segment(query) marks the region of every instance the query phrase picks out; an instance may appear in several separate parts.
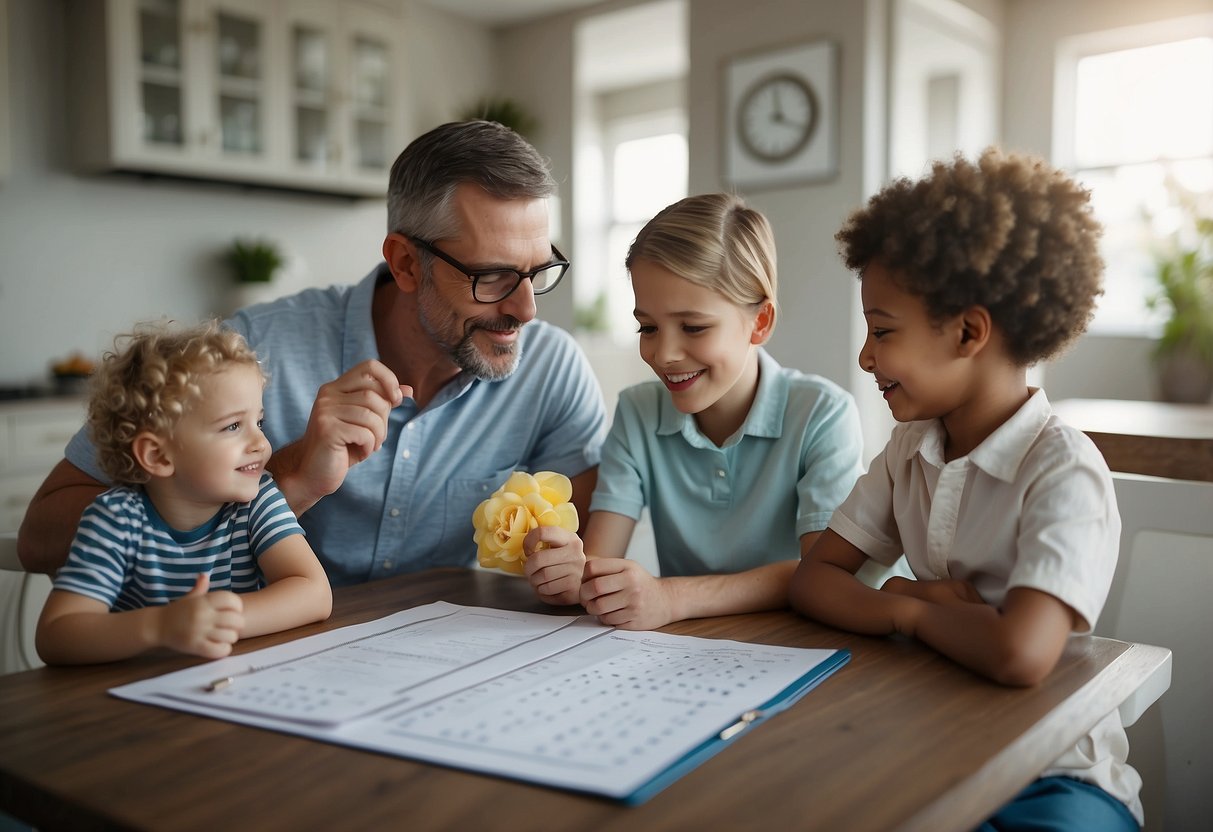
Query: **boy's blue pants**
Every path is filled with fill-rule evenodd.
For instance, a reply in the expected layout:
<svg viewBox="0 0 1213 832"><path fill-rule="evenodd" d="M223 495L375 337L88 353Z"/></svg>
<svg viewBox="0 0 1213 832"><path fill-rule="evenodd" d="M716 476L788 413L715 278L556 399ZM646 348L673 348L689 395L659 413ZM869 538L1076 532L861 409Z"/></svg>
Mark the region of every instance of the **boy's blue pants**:
<svg viewBox="0 0 1213 832"><path fill-rule="evenodd" d="M1140 832L1140 828L1132 814L1124 804L1096 786L1068 777L1055 776L1035 780L974 832L1080 832L1088 830L1103 832Z"/></svg>

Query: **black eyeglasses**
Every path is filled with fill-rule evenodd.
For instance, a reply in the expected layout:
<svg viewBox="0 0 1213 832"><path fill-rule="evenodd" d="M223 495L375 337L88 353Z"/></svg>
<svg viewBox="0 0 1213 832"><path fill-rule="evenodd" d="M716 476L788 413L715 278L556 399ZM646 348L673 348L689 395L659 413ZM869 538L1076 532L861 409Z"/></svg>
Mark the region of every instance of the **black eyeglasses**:
<svg viewBox="0 0 1213 832"><path fill-rule="evenodd" d="M552 245L553 262L528 272L504 268L470 269L432 244L420 239L410 237L414 244L424 249L453 267L471 280L474 300L481 303L494 303L502 301L513 293L524 279L531 279L534 295L544 294L555 288L570 267L569 261Z"/></svg>

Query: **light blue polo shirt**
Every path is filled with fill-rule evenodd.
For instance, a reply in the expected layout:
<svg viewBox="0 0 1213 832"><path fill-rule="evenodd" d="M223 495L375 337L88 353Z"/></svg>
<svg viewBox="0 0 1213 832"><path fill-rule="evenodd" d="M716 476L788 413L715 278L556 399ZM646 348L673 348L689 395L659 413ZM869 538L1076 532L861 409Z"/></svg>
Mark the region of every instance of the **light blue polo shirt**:
<svg viewBox="0 0 1213 832"><path fill-rule="evenodd" d="M585 355L565 331L540 321L532 321L521 330L518 369L505 380L486 382L462 375L453 380L420 412L410 398L391 412L386 440L380 450L351 469L340 489L308 510L299 520L335 587L438 566L470 566L474 561L472 511L515 470L553 470L573 477L598 464L607 418L600 390ZM239 312L227 323L246 337L269 373L265 397L265 431L275 451L303 436L318 388L363 361L379 357L371 320L371 302L377 279L391 279L383 263L357 284L314 289ZM68 444L67 459L95 478L106 482L85 429Z"/></svg>
<svg viewBox="0 0 1213 832"><path fill-rule="evenodd" d="M759 349L759 389L743 426L719 448L698 429L693 416L678 411L661 381L646 382L623 391L602 454L591 511L610 511L639 520L644 506L649 508L660 568L664 577L738 572L779 561L799 558L799 536L824 529L834 509L842 502L863 470L863 441L856 405L849 393L825 378L783 368L764 350Z"/></svg>

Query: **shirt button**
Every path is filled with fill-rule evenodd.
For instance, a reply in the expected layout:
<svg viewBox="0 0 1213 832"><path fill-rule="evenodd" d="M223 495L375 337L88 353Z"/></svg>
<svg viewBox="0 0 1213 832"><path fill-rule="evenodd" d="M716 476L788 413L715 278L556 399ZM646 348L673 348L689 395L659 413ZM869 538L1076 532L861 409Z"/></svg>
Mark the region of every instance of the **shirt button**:
<svg viewBox="0 0 1213 832"><path fill-rule="evenodd" d="M406 424L406 428L411 431L415 429L415 423L411 421Z"/></svg>
<svg viewBox="0 0 1213 832"><path fill-rule="evenodd" d="M399 516L400 510L396 508L392 508L389 512L389 515L394 518Z"/></svg>
<svg viewBox="0 0 1213 832"><path fill-rule="evenodd" d="M406 460L411 458L411 452L409 449L405 449L402 454L403 459L407 459Z"/></svg>
<svg viewBox="0 0 1213 832"><path fill-rule="evenodd" d="M716 473L719 478L725 478L726 476L726 471L722 469L718 469Z"/></svg>
<svg viewBox="0 0 1213 832"><path fill-rule="evenodd" d="M386 571L392 568L393 564L391 560L386 560L382 562L382 569Z"/></svg>

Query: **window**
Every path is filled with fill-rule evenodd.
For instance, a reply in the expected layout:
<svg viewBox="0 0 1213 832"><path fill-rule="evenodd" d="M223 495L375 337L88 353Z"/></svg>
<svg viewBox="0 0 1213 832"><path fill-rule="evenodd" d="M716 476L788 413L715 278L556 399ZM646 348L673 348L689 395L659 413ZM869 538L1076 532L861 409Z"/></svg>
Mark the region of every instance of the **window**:
<svg viewBox="0 0 1213 832"><path fill-rule="evenodd" d="M663 208L687 195L688 147L682 127L673 123L682 120L672 116L659 116L623 122L607 133L614 134L615 142L608 138L608 164L611 210L608 218L604 304L608 329L616 341L629 347L635 344L635 321L633 315L633 299L624 263L629 246L645 223Z"/></svg>
<svg viewBox="0 0 1213 832"><path fill-rule="evenodd" d="M1111 334L1154 335L1161 320L1145 304L1154 289L1152 247L1181 229L1180 197L1207 201L1213 193L1213 16L1205 15L1144 27L1088 35L1065 42L1059 50L1055 150L1059 161L1091 190L1094 210L1105 226L1103 252L1107 266L1105 289L1091 330Z"/></svg>

